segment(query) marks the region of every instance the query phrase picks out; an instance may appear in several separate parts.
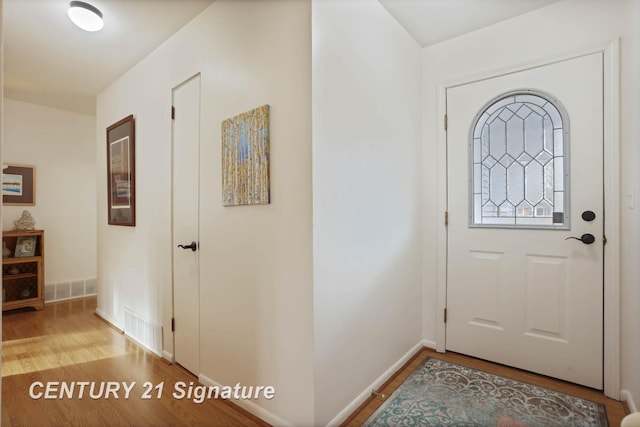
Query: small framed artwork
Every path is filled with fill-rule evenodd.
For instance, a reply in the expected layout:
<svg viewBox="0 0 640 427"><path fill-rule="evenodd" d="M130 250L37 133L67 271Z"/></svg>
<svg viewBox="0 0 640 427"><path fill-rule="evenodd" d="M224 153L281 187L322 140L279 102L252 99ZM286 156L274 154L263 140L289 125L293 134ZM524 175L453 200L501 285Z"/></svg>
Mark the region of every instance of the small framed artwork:
<svg viewBox="0 0 640 427"><path fill-rule="evenodd" d="M108 225L136 226L135 206L135 123L134 116L130 115L107 128L107 159L108 203Z"/></svg>
<svg viewBox="0 0 640 427"><path fill-rule="evenodd" d="M35 205L35 166L19 165L8 164L3 166L2 183L3 205Z"/></svg>
<svg viewBox="0 0 640 427"><path fill-rule="evenodd" d="M22 236L17 238L14 257L31 257L35 256L37 240L35 236Z"/></svg>

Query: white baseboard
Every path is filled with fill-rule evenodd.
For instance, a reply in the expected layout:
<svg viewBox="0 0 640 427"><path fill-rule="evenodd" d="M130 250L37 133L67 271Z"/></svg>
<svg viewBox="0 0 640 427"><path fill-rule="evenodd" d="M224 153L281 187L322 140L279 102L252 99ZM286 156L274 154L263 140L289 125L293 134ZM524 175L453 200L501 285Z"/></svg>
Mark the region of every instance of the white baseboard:
<svg viewBox="0 0 640 427"><path fill-rule="evenodd" d="M166 360L171 363L175 363L175 361L173 353L170 353L165 350L163 350L162 353L162 357Z"/></svg>
<svg viewBox="0 0 640 427"><path fill-rule="evenodd" d="M96 294L87 294L85 295L68 297L66 298L62 298L54 300L45 300L45 304L50 304L60 302L76 300L78 299L91 297L96 296L98 295Z"/></svg>
<svg viewBox="0 0 640 427"><path fill-rule="evenodd" d="M433 350L436 351L436 349L437 345L435 341L427 340L423 340L422 343L423 346Z"/></svg>
<svg viewBox="0 0 640 427"><path fill-rule="evenodd" d="M95 313L104 320L109 323L114 327L122 332L124 332L122 327L119 326L117 322L106 313L100 309L96 307Z"/></svg>
<svg viewBox="0 0 640 427"><path fill-rule="evenodd" d="M620 393L622 400L626 402L629 409L631 413L639 412L638 411L638 409L633 399L633 397L630 391L622 389Z"/></svg>
<svg viewBox="0 0 640 427"><path fill-rule="evenodd" d="M433 344L429 341L422 340L413 347L403 356L361 393L348 405L329 422L327 426L338 426L343 422L365 402L371 395L372 391L378 389L383 384L422 348L426 346L429 347Z"/></svg>
<svg viewBox="0 0 640 427"><path fill-rule="evenodd" d="M141 347L156 355L160 357L162 356L162 352L155 350L135 337L131 335L125 331L123 331L124 335L131 340L137 344Z"/></svg>
<svg viewBox="0 0 640 427"><path fill-rule="evenodd" d="M242 399L236 400L234 399L230 401L253 415L274 426L293 427L292 424L275 415L251 401ZM200 383L206 386L213 386L222 387L222 385L202 374L198 374L198 379Z"/></svg>

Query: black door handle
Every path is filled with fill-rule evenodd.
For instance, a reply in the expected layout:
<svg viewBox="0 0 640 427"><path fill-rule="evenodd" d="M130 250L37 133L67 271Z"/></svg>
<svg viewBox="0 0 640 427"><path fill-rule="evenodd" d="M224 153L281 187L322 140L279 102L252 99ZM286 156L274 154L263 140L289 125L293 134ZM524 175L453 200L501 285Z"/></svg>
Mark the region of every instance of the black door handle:
<svg viewBox="0 0 640 427"><path fill-rule="evenodd" d="M585 244L591 244L595 242L595 238L592 234L588 233L584 234L579 238L577 237L567 237L565 240L573 239L578 240Z"/></svg>
<svg viewBox="0 0 640 427"><path fill-rule="evenodd" d="M192 241L190 245L178 245L179 248L186 249L191 249L192 251L196 251L197 249L197 243L194 241Z"/></svg>

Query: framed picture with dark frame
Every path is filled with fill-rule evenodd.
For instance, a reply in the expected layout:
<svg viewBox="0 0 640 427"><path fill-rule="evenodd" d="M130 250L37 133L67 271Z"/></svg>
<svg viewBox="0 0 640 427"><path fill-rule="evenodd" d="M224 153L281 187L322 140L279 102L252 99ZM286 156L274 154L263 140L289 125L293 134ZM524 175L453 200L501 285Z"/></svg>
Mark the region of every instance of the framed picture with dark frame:
<svg viewBox="0 0 640 427"><path fill-rule="evenodd" d="M107 132L107 170L108 192L108 225L136 226L135 203L135 123L134 116L130 115L108 127Z"/></svg>
<svg viewBox="0 0 640 427"><path fill-rule="evenodd" d="M35 166L9 164L3 166L2 175L2 192L4 205L35 205Z"/></svg>

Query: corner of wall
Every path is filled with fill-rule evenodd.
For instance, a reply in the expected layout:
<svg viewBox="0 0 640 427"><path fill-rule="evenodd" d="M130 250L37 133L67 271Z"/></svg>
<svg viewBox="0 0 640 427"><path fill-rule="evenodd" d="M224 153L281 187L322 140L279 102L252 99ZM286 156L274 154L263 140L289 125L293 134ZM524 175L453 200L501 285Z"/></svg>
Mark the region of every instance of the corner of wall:
<svg viewBox="0 0 640 427"><path fill-rule="evenodd" d="M314 1L312 14L313 164L313 275L315 425L338 423L370 390L363 388L374 382L422 338L421 315L421 181L420 174L421 116L421 53L419 45L378 2ZM366 366L361 363L361 354L369 354Z"/></svg>
<svg viewBox="0 0 640 427"><path fill-rule="evenodd" d="M631 414L632 413L638 412L638 408L633 398L633 397L632 393L628 390L623 389L620 393L622 401L624 401L627 405Z"/></svg>

